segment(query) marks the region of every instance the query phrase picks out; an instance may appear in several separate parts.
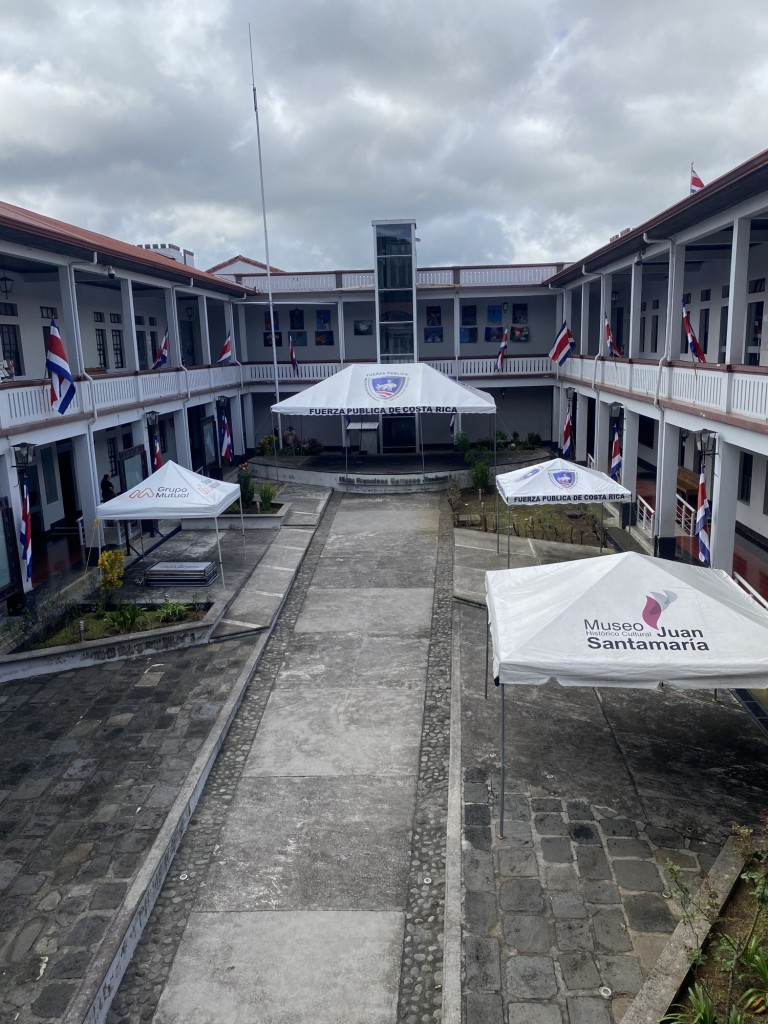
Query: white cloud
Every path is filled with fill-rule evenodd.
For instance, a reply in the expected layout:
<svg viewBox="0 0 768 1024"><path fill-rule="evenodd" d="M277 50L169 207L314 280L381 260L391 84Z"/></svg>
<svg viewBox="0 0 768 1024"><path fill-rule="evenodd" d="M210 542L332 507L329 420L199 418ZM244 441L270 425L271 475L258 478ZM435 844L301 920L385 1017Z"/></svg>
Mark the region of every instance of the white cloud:
<svg viewBox="0 0 768 1024"><path fill-rule="evenodd" d="M196 251L198 265L210 265L237 252L264 258L248 35L250 17L261 125L272 262L290 269L371 266L371 219L414 216L419 226L421 264L577 260L623 227L633 226L686 195L690 161L707 182L759 150L762 112L768 102L768 74L758 56L766 49L768 14L757 0L744 0L730 10L715 0L648 0L642 5L607 5L599 0L494 0L433 0L385 5L369 0L262 0L258 6L241 0L114 0L109 4L31 0L5 13L0 75L5 115L0 164L2 199L132 241L171 241Z"/></svg>

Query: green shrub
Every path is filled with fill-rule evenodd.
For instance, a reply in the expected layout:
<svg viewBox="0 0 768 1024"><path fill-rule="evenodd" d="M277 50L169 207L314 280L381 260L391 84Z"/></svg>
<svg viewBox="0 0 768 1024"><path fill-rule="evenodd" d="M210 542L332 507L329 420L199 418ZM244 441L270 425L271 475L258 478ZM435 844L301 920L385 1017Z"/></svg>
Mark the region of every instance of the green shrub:
<svg viewBox="0 0 768 1024"><path fill-rule="evenodd" d="M135 604L120 604L113 611L106 613L105 617L112 627L122 633L129 633L136 625L142 614L142 610Z"/></svg>
<svg viewBox="0 0 768 1024"><path fill-rule="evenodd" d="M465 454L469 451L470 444L468 436L464 431L460 431L456 434L455 441L455 445L457 450Z"/></svg>
<svg viewBox="0 0 768 1024"><path fill-rule="evenodd" d="M237 473L237 478L240 488L242 504L244 508L250 507L253 503L255 492L255 484L252 471L249 464L246 462L239 465Z"/></svg>
<svg viewBox="0 0 768 1024"><path fill-rule="evenodd" d="M259 491L259 500L262 511L268 511L276 495L277 491L276 485L268 482L260 484Z"/></svg>
<svg viewBox="0 0 768 1024"><path fill-rule="evenodd" d="M168 601L158 608L158 616L161 622L168 623L179 622L185 618L187 611L187 606L182 602L172 602Z"/></svg>
<svg viewBox="0 0 768 1024"><path fill-rule="evenodd" d="M259 452L262 456L266 456L270 457L274 455L276 446L276 439L273 434L269 434L262 437L258 445Z"/></svg>

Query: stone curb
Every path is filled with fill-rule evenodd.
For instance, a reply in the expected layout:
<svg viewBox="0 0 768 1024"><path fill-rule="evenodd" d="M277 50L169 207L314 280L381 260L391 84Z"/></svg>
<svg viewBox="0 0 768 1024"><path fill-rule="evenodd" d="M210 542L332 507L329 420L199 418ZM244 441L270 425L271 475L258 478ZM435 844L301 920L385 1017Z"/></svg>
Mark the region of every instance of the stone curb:
<svg viewBox="0 0 768 1024"><path fill-rule="evenodd" d="M622 1020L622 1024L657 1024L669 1010L691 967L688 950L692 944L691 926L695 929L697 939L702 943L710 928L710 923L700 914L696 913L692 925L680 922L664 948L652 972L638 993ZM731 837L725 844L708 875L708 883L718 895L717 912L721 912L744 866L744 861L735 848L735 840Z"/></svg>
<svg viewBox="0 0 768 1024"><path fill-rule="evenodd" d="M199 800L213 765L239 707L262 652L273 630L306 554L307 547L294 571L268 629L261 631L256 638L254 650L239 675L227 701L222 708L210 733L121 907L107 937L100 946L78 991L62 1020L62 1024L104 1024L109 1007L149 918L168 871ZM326 500L319 515L321 520L327 505Z"/></svg>
<svg viewBox="0 0 768 1024"><path fill-rule="evenodd" d="M453 610L454 626L452 633L452 645L449 783L447 819L444 926L443 1003L443 1024L461 1024L462 1016L461 966L462 910L461 867L462 784L461 779L461 691L459 630L455 627L455 610Z"/></svg>

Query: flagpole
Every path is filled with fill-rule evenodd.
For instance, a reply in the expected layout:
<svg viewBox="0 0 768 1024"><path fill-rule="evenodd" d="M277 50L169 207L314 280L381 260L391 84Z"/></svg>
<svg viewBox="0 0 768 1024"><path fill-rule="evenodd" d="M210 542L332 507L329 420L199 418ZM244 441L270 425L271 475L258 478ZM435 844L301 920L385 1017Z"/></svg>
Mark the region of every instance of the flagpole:
<svg viewBox="0 0 768 1024"><path fill-rule="evenodd" d="M276 347L276 337L273 300L271 277L271 268L268 237L261 141L260 136L260 125L255 81L251 27L249 21L249 41L252 77L252 85L253 103L256 123L260 189L264 236L266 271L273 361L276 404L280 402L280 396ZM282 444L282 435L281 416L278 412L278 439Z"/></svg>

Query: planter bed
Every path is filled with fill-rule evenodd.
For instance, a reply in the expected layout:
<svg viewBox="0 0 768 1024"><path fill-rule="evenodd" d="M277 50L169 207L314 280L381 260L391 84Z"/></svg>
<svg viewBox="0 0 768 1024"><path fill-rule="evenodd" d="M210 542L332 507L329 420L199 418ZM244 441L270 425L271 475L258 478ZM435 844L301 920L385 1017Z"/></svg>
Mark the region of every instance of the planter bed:
<svg viewBox="0 0 768 1024"><path fill-rule="evenodd" d="M283 523L285 516L291 507L291 503L272 503L273 512L267 513L253 513L243 512L243 523L245 530L264 529L279 529ZM182 530L216 530L214 518L202 518L200 519L187 519L182 521ZM218 518L219 530L241 530L241 520L239 512L235 514L224 514Z"/></svg>

